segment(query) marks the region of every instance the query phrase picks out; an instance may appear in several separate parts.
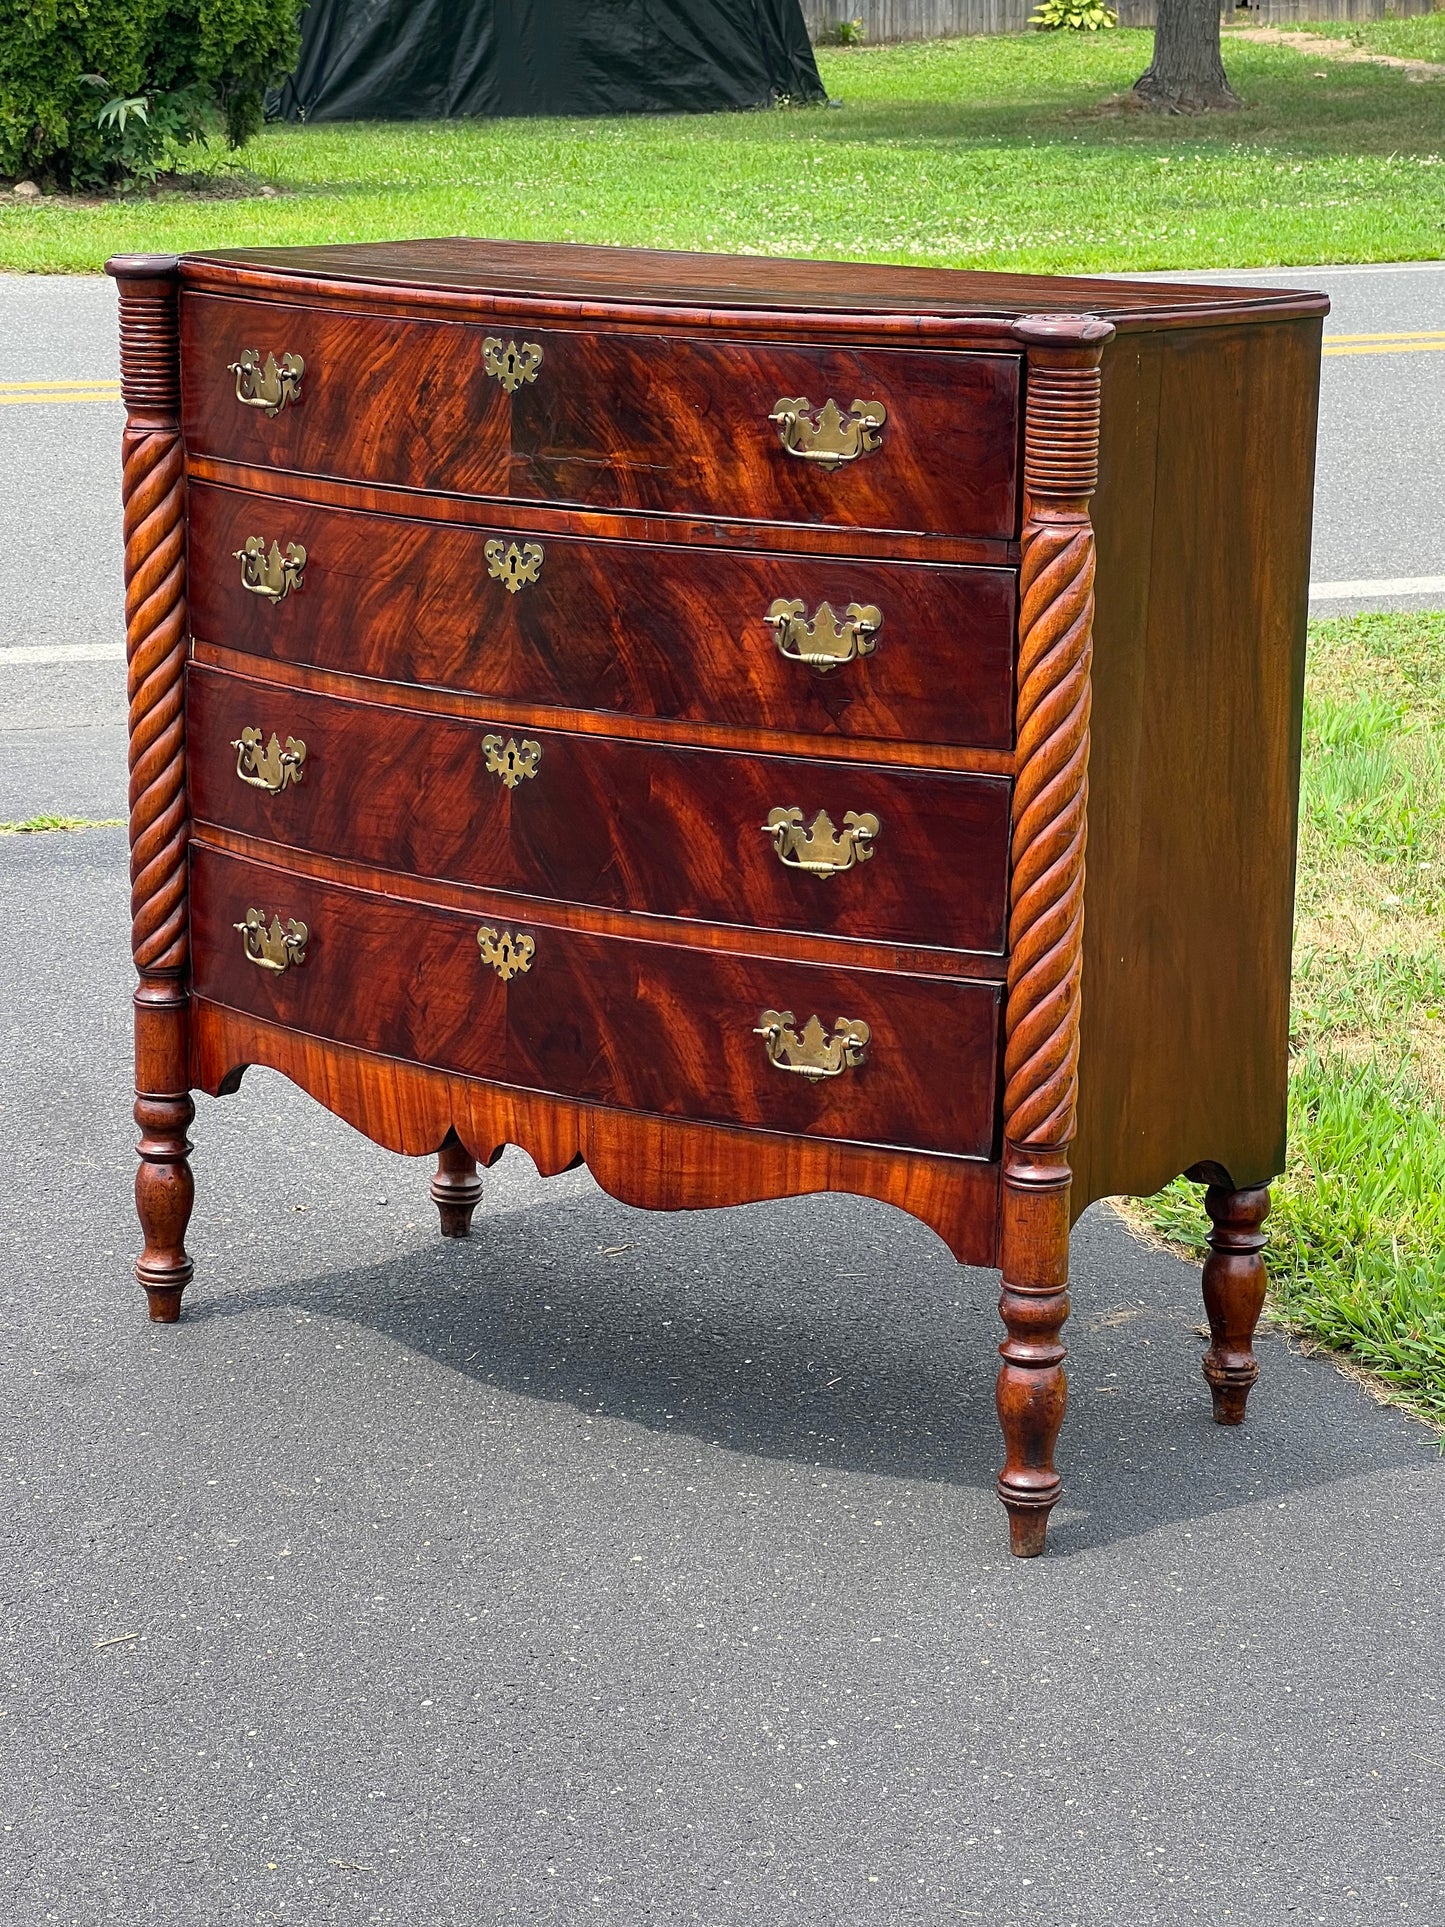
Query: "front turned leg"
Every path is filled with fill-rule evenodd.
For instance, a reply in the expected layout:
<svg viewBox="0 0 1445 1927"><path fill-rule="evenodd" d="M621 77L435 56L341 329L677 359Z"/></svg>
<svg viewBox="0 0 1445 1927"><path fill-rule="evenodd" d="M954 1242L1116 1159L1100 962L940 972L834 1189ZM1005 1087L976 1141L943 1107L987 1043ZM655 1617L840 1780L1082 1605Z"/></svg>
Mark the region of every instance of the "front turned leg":
<svg viewBox="0 0 1445 1927"><path fill-rule="evenodd" d="M482 1185L476 1162L462 1144L454 1129L450 1128L438 1154L437 1170L431 1184L430 1195L439 1210L441 1235L446 1238L463 1239L469 1237L473 1214L482 1197Z"/></svg>
<svg viewBox="0 0 1445 1927"><path fill-rule="evenodd" d="M141 1132L134 1198L145 1244L134 1270L146 1293L150 1321L174 1324L180 1317L182 1295L195 1270L183 1243L194 1200L194 1181L187 1157L192 1147L186 1133L195 1113L190 1096L137 1096L133 1113Z"/></svg>
<svg viewBox="0 0 1445 1927"><path fill-rule="evenodd" d="M996 1404L1007 1456L995 1488L1009 1515L1011 1550L1016 1557L1036 1557L1044 1551L1049 1516L1063 1485L1054 1464L1054 1450L1066 1411L1067 1385L1062 1329L1070 1311L1067 1290L1069 1169L1055 1154L1033 1155L1012 1146L1004 1184L1003 1279L999 1310L1008 1335L999 1347L1002 1363L996 1385Z"/></svg>
<svg viewBox="0 0 1445 1927"><path fill-rule="evenodd" d="M1225 1426L1243 1423L1248 1395L1260 1372L1252 1342L1266 1294L1266 1270L1261 1253L1267 1238L1261 1227L1271 1205L1268 1185L1237 1190L1224 1183L1210 1182L1204 1199L1210 1221L1209 1254L1203 1266L1202 1289L1212 1340L1201 1366L1211 1389L1214 1421Z"/></svg>

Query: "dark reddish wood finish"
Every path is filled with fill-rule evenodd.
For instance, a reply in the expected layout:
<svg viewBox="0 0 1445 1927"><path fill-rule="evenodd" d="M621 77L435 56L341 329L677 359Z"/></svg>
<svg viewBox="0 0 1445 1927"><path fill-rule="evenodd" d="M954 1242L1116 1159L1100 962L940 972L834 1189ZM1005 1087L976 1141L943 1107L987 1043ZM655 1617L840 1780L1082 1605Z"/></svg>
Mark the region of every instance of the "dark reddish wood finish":
<svg viewBox="0 0 1445 1927"><path fill-rule="evenodd" d="M525 511L471 528L349 512L306 502L192 484L189 496L192 628L197 639L265 659L563 708L828 737L1011 748L1015 578L1013 570L934 566L563 537L533 526ZM810 618L826 600L841 620L850 603L877 606L884 619L872 654L823 673L781 656L766 612L778 598L802 600ZM253 533L306 546L304 589L275 606L243 589L235 553ZM538 580L514 595L489 576L484 546L490 540L541 541L545 556Z"/></svg>
<svg viewBox="0 0 1445 1927"><path fill-rule="evenodd" d="M474 1213L481 1200L483 1188L475 1159L462 1143L453 1127L448 1132L439 1150L437 1168L430 1187L430 1194L439 1211L441 1235L449 1239L464 1239L469 1236Z"/></svg>
<svg viewBox="0 0 1445 1927"><path fill-rule="evenodd" d="M292 310L189 294L183 302L183 417L187 447L195 454L411 487L616 510L711 514L876 529L1007 538L1017 526L1019 360L1012 355L964 355L554 330L535 327L524 310L495 324L508 336L535 339L545 355L539 375L508 397L482 365L487 328L458 322L408 323L299 305ZM883 403L889 413L880 448L829 472L785 452L769 412L786 397ZM228 366L247 348L305 358L302 399L273 418L237 402Z"/></svg>
<svg viewBox="0 0 1445 1927"><path fill-rule="evenodd" d="M435 1153L452 1127L479 1163L489 1167L509 1143L524 1147L544 1177L584 1164L609 1194L637 1208L663 1211L729 1205L817 1192L851 1192L895 1205L933 1227L962 1264L991 1265L997 1254L998 1174L997 1164L659 1118L546 1096L437 1071L316 1039L197 997L192 1008L192 1082L214 1096L235 1091L248 1064L272 1066L375 1142L399 1153L419 1156Z"/></svg>
<svg viewBox="0 0 1445 1927"><path fill-rule="evenodd" d="M1048 1516L1062 1489L1052 1458L1068 1396L1061 1333L1069 1312L1070 1147L1076 1130L1095 554L1088 504L1097 479L1101 355L1114 330L1108 321L1069 318L1022 323L1030 354L1025 443L1026 515L1020 581L1020 638L1005 1064L1001 1314L1006 1330L996 1397L1008 1454L997 1488L1009 1512L1012 1550L1021 1557L1043 1552Z"/></svg>
<svg viewBox="0 0 1445 1927"><path fill-rule="evenodd" d="M1210 1220L1209 1255L1203 1267L1202 1288L1212 1341L1201 1366L1211 1389L1214 1421L1222 1425L1240 1425L1245 1420L1247 1396L1259 1376L1252 1340L1266 1299L1267 1279L1262 1252L1267 1240L1261 1226L1271 1207L1268 1186L1235 1189L1226 1173L1208 1165L1188 1174L1207 1184L1204 1207Z"/></svg>
<svg viewBox="0 0 1445 1927"><path fill-rule="evenodd" d="M1070 1218L1097 1194L1152 1189L1186 1166L1209 1184L1208 1376L1221 1422L1238 1422L1253 1377L1267 1178L1282 1167L1289 941L1320 296L448 241L237 254L182 262L182 380L176 378L175 263L119 262L128 421L126 467L143 1264L154 1315L174 1317L186 1276L189 1088L231 1091L247 1063L273 1064L381 1144L438 1156L444 1232L464 1228L479 1189L475 1163L518 1141L546 1173L584 1158L615 1196L662 1209L845 1188L900 1204L937 1228L963 1261L1002 1265L1001 1481L1015 1552L1038 1553L1058 1490ZM829 882L783 872L748 818L788 804L884 818L874 860ZM824 678L778 657L762 616L778 596L884 609L879 651ZM883 448L829 474L787 455L766 416L783 395L886 404ZM765 1006L872 1026L866 1063L815 1084L772 1068L754 1028ZM256 726L308 737L307 783L272 800L235 785L229 704L243 691ZM249 348L306 355L303 401L272 419L237 405L225 363ZM251 533L307 545L307 585L274 609L241 591L232 553ZM311 925L306 962L276 976L246 964L234 923L251 906ZM542 742L542 775L506 796L476 770L478 736ZM481 364L485 335L544 344L541 377L508 397ZM542 580L510 598L483 573L492 536L544 545ZM182 510L194 479L192 762L185 759ZM481 922L534 937L532 967L503 985L475 946ZM207 814L187 860L188 796ZM999 800L1013 784L1006 865Z"/></svg>
<svg viewBox="0 0 1445 1927"><path fill-rule="evenodd" d="M194 1272L184 1241L194 1197L187 1132L194 1115L188 1076L188 942L186 888L187 809L183 702L185 659L184 459L178 424L177 263L173 257L117 257L108 267L118 284L123 396L127 410L122 473L128 662L132 951L140 981L135 994L135 1119L140 1131L135 1197L145 1245L135 1267L153 1322L178 1320L183 1292Z"/></svg>
<svg viewBox="0 0 1445 1927"><path fill-rule="evenodd" d="M273 688L195 666L188 680L192 810L197 818L271 840L412 874L610 908L707 921L1003 954L1010 786L1003 778L899 771L877 766L695 750L538 730L521 736L541 747L537 773L510 788L486 770L485 739L518 740L505 728ZM847 812L871 812L880 821L872 856L829 878L783 866L763 828L771 808L798 806L809 824L822 809L841 830ZM303 780L273 796L238 779L234 742L248 725L305 741Z"/></svg>
<svg viewBox="0 0 1445 1927"><path fill-rule="evenodd" d="M181 264L185 286L285 301L319 294L328 302L399 311L493 317L525 311L574 322L606 320L609 325L763 332L772 338L784 324L820 337L968 340L1014 346L1013 318L1043 314L1101 316L1121 331L1264 321L1327 313L1327 297L1304 291L970 271L460 238L358 244L242 249L190 256Z"/></svg>
<svg viewBox="0 0 1445 1927"><path fill-rule="evenodd" d="M505 984L479 958L477 928L502 924L411 897L380 896L226 856L195 841L192 852L192 920L197 994L321 1038L489 1081L666 1116L988 1159L995 1150L995 1076L1000 1002L997 986L858 971L631 940L552 925L542 914L507 919L506 928L533 936L537 951L528 971ZM795 1011L799 1027L815 1013L830 1032L837 1017L865 1020L873 1032L865 1064L817 1083L773 1068L754 1029L766 1008ZM247 963L234 925L251 906L308 925L306 963L276 975Z"/></svg>
<svg viewBox="0 0 1445 1927"><path fill-rule="evenodd" d="M1074 1215L1099 1196L1150 1195L1187 1167L1208 1159L1249 1188L1284 1169L1293 895L1321 322L1314 316L1265 327L1218 326L1117 342L1105 357L1099 488L1091 506L1099 543L1088 878L1077 1139L1072 1151Z"/></svg>
<svg viewBox="0 0 1445 1927"><path fill-rule="evenodd" d="M372 315L342 315L305 305L283 312L268 304L222 301L186 293L181 300L182 420L188 456L213 454L303 473L355 474L424 489L443 488L471 495L506 495L509 477L509 404L504 391L482 368L480 331L444 322L423 325ZM249 347L265 354L297 353L305 359L300 402L283 407L275 417L238 403L229 366Z"/></svg>

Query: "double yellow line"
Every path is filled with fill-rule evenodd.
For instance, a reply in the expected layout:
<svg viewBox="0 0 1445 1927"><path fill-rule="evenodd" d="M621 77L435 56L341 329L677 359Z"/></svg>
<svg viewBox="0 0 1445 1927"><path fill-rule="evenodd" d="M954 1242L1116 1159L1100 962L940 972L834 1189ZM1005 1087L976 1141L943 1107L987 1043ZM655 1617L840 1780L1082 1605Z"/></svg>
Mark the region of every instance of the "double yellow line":
<svg viewBox="0 0 1445 1927"><path fill-rule="evenodd" d="M1378 355L1445 351L1445 331L1385 334L1325 335L1323 353L1326 357L1352 355Z"/></svg>
<svg viewBox="0 0 1445 1927"><path fill-rule="evenodd" d="M120 400L120 385L117 381L101 379L75 380L61 380L24 382L0 382L0 406L41 404L114 402Z"/></svg>
<svg viewBox="0 0 1445 1927"><path fill-rule="evenodd" d="M103 379L66 379L48 381L0 382L0 406L47 405L78 403L111 403L120 400L120 383ZM1338 334L1325 336L1323 351L1325 357L1390 355L1416 353L1445 352L1445 330L1404 333Z"/></svg>

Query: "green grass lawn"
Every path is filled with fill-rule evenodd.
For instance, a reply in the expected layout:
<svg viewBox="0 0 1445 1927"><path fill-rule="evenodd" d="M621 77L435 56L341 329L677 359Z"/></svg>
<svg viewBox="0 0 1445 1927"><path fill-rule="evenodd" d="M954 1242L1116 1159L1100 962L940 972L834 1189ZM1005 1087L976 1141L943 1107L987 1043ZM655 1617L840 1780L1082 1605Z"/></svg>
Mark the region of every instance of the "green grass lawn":
<svg viewBox="0 0 1445 1927"><path fill-rule="evenodd" d="M1201 119L1156 117L1109 109L1149 62L1151 35L1120 31L1093 35L1031 34L819 53L826 85L843 107L656 119L318 126L268 129L244 154L252 191L218 201L173 194L88 205L0 203L0 267L93 272L110 252L464 233L1035 270L1083 271L1431 258L1445 254L1445 84L1275 46L1227 40L1226 61L1244 111ZM1437 47L1445 15L1378 25L1392 50Z"/></svg>
<svg viewBox="0 0 1445 1927"><path fill-rule="evenodd" d="M1407 1405L1445 1425L1445 952L1445 614L1368 616L1313 624L1307 689L1293 1010L1289 1168L1276 1190L1268 1254L1275 1310L1286 1323L1358 1358ZM1204 1227L1199 1188L1181 1182L1125 1214L1169 1239L1199 1249Z"/></svg>

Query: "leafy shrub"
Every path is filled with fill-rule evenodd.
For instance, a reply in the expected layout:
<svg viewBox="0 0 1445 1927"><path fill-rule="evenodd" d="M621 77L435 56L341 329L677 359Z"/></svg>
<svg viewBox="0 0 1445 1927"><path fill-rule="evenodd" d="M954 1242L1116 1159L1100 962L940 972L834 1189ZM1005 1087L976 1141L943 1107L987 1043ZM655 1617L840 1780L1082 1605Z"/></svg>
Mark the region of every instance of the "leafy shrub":
<svg viewBox="0 0 1445 1927"><path fill-rule="evenodd" d="M1068 30L1089 31L1118 27L1118 13L1101 0L1043 0L1041 4L1030 17L1030 24L1042 31Z"/></svg>
<svg viewBox="0 0 1445 1927"><path fill-rule="evenodd" d="M156 175L188 143L222 131L232 147L240 147L261 125L264 89L287 72L297 56L300 0L8 0L0 45L0 174L40 174L62 189Z"/></svg>
<svg viewBox="0 0 1445 1927"><path fill-rule="evenodd" d="M861 45L866 40L866 30L861 18L845 18L837 21L828 29L824 37L833 44L844 47Z"/></svg>

